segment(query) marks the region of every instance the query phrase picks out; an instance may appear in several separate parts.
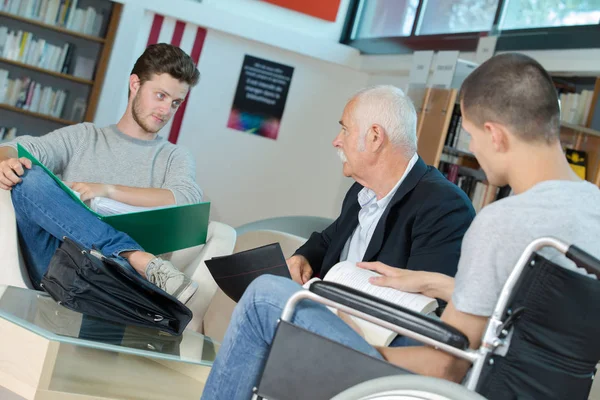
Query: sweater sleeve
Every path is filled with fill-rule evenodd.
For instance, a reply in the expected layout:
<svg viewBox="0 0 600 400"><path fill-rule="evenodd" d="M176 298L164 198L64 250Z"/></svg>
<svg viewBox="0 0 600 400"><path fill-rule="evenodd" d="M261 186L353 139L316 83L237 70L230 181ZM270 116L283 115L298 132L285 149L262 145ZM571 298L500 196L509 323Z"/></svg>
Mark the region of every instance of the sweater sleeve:
<svg viewBox="0 0 600 400"><path fill-rule="evenodd" d="M73 157L81 148L84 142L89 139L88 124L83 123L65 127L53 131L43 136L37 137L26 135L20 136L2 146L10 146L16 149L18 142L36 158L47 167L55 174L62 175L69 162Z"/></svg>
<svg viewBox="0 0 600 400"><path fill-rule="evenodd" d="M202 202L203 197L203 193L196 181L195 176L196 166L193 157L184 149L177 147L171 155L164 183L163 188L169 190L174 194L176 205L192 204Z"/></svg>

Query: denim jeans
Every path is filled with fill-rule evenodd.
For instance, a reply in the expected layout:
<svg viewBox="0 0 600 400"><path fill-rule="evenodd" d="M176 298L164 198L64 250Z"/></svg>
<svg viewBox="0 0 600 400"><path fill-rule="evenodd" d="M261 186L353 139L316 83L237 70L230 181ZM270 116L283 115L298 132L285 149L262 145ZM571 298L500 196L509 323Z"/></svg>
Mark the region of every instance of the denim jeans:
<svg viewBox="0 0 600 400"><path fill-rule="evenodd" d="M38 166L33 166L30 170L26 169L21 182L12 188L11 194L16 216L17 226L21 248L31 281L38 288L42 277L47 269L51 258L65 236L88 248L94 247L108 257L118 258L120 252L138 250L143 251L142 247L126 234L116 230L96 217L84 207L76 202L53 180Z"/></svg>
<svg viewBox="0 0 600 400"><path fill-rule="evenodd" d="M213 400L250 399L252 395L252 388L257 385L277 326L277 321L280 317L286 302L292 294L301 289L301 286L286 278L265 275L258 278L249 286L236 307L226 334L213 366L201 399ZM367 354L382 359L381 355L348 325L325 307L312 301L302 300L297 307L291 323Z"/></svg>

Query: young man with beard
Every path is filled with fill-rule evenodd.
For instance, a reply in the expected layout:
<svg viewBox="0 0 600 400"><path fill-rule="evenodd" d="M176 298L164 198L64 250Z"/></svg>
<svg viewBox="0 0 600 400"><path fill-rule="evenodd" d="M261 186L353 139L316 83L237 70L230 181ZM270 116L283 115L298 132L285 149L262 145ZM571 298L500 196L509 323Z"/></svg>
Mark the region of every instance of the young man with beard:
<svg viewBox="0 0 600 400"><path fill-rule="evenodd" d="M185 99L191 87L198 83L199 73L191 58L179 48L168 44L157 44L148 47L134 65L129 81L129 99L125 113L116 125L100 128L90 123L83 123L59 129L41 137L22 136L0 147L0 189L10 190L15 210L19 237L31 281L38 288L51 258L65 235L88 248L95 246L107 257L123 257L138 272L148 280L185 303L197 289L197 285L168 262L146 252L130 237L99 220L75 202L38 166L33 166L27 158L17 158L16 144L20 144L81 195L81 200L86 201L96 197L105 197L134 206L151 207L196 203L202 201L202 193L195 180L195 163L190 154L182 148L168 142L157 134L171 118Z"/></svg>

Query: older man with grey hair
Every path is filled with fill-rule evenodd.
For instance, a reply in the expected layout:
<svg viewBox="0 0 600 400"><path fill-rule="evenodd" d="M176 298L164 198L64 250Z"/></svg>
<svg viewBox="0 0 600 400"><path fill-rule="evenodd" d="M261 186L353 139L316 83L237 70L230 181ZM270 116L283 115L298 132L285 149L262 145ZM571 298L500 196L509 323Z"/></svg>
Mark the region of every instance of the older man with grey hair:
<svg viewBox="0 0 600 400"><path fill-rule="evenodd" d="M417 153L416 126L416 113L411 101L400 89L392 86L378 86L360 91L347 103L340 120L341 130L333 142L343 163L343 173L356 181L345 197L339 217L323 232L315 233L287 262L293 280L266 275L255 280L246 291L236 308L222 346L214 364L203 395L205 399L228 399L249 398L265 362L281 312L288 298L314 275L324 276L338 262L378 261L397 268L398 275L408 270L413 279L418 279L422 271L435 274L455 275L459 258L462 239L475 214L469 199L458 187L447 180L434 168L426 165ZM325 308L308 303L297 306L294 324L369 354L377 352L341 319ZM390 346L405 346L405 338L394 339Z"/></svg>

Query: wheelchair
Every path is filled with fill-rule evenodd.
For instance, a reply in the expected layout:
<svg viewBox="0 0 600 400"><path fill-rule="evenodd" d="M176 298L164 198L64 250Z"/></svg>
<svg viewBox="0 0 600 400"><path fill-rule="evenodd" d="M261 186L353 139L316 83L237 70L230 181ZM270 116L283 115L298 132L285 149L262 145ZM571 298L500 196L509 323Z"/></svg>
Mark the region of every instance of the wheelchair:
<svg viewBox="0 0 600 400"><path fill-rule="evenodd" d="M254 391L254 398L271 400L318 399L352 400L365 399L445 399L449 400L502 399L588 399L600 355L600 261L577 247L550 237L536 239L526 248L506 281L484 332L479 349L470 349L467 337L455 328L435 319L391 304L335 283L318 281L291 297L284 308L260 381ZM296 326L290 323L297 303L306 298L377 324L471 363L471 368L461 385L441 379L421 376L349 348ZM560 266L540 254L541 249L554 248L597 279Z"/></svg>

